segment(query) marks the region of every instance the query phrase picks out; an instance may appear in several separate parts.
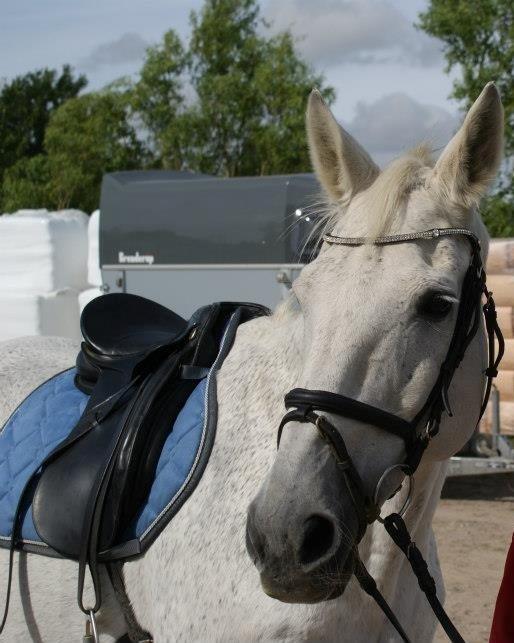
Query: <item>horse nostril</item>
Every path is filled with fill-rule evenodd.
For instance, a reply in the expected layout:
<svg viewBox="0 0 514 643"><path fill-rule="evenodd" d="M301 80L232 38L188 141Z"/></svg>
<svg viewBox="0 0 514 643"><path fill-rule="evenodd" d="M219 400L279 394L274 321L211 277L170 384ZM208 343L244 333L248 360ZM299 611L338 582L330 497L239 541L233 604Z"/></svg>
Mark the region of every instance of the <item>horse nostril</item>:
<svg viewBox="0 0 514 643"><path fill-rule="evenodd" d="M299 559L302 564L306 565L315 562L324 556L332 547L335 537L335 528L333 523L330 519L317 515L312 515L304 522L304 531L303 540L299 552Z"/></svg>

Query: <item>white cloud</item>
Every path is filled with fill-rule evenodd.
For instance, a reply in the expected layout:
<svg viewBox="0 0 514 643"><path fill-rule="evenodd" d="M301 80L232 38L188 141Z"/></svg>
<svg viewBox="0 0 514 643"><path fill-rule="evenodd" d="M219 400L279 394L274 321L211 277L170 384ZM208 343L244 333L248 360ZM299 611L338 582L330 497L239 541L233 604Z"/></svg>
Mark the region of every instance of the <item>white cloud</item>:
<svg viewBox="0 0 514 643"><path fill-rule="evenodd" d="M86 57L78 65L85 70L95 70L103 66L110 66L124 64L141 60L149 44L137 33L126 33L114 41L104 43L98 46Z"/></svg>
<svg viewBox="0 0 514 643"><path fill-rule="evenodd" d="M409 20L392 4L385 0L295 0L269 0L266 10L266 16L272 23L274 30L290 29L298 38L298 48L312 63L321 64L327 67L346 62L367 64L393 61L411 65L430 66L441 62L440 46L438 42L415 29Z"/></svg>
<svg viewBox="0 0 514 643"><path fill-rule="evenodd" d="M348 130L374 157L380 163L387 161L413 146L423 141L428 142L435 151L445 145L459 126L460 119L442 108L430 105L420 104L404 93L395 93L383 97L371 103L357 102L354 119L344 125Z"/></svg>

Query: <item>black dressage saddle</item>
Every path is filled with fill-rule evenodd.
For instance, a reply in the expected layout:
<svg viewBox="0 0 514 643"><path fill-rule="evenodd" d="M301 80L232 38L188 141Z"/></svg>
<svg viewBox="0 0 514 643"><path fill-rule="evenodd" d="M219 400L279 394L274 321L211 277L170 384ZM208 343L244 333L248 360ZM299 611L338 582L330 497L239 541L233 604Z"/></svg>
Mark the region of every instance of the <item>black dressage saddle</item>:
<svg viewBox="0 0 514 643"><path fill-rule="evenodd" d="M93 300L82 312L81 327L84 340L77 358L75 385L90 396L82 416L69 435L44 461L33 497L32 512L38 534L57 554L80 561L79 604L86 611L81 601L85 565L89 565L96 587L99 583L96 561L109 560L109 550L119 542L149 492L163 445L176 417L198 382L205 377L217 355L222 335L229 319L235 314L240 316L240 322L268 313L267 309L256 304L216 303L200 309L187 321L167 308L141 297L128 294L111 294ZM100 600L98 589L96 609Z"/></svg>

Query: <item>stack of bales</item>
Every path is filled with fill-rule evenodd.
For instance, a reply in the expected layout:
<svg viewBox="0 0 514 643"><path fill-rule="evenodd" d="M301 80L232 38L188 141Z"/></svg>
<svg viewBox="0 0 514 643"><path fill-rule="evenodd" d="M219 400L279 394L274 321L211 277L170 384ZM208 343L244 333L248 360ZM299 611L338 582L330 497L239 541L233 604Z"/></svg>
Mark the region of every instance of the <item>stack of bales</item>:
<svg viewBox="0 0 514 643"><path fill-rule="evenodd" d="M76 210L49 212L45 210L21 210L13 214L0 216L0 340L29 335L55 335L79 338L79 317L78 294L86 286L87 244L88 215Z"/></svg>
<svg viewBox="0 0 514 643"><path fill-rule="evenodd" d="M501 433L514 435L514 239L496 239L491 241L487 266L487 275L488 287L493 294L497 309L499 325L505 339L505 353L500 365L499 374L495 381L500 395L500 415ZM481 425L481 430L487 432L491 431L492 411L492 406L490 402Z"/></svg>
<svg viewBox="0 0 514 643"><path fill-rule="evenodd" d="M79 294L79 303L80 311L82 311L86 304L93 299L103 294L101 286L103 282L100 266L99 247L99 231L100 211L96 210L90 217L88 227L88 249L87 274L88 288Z"/></svg>

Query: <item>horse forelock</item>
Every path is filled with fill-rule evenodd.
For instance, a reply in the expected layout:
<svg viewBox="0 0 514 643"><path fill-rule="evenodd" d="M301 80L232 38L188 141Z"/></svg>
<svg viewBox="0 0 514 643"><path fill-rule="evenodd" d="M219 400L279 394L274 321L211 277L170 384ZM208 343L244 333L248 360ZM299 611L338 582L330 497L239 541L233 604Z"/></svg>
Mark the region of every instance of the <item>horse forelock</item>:
<svg viewBox="0 0 514 643"><path fill-rule="evenodd" d="M305 216L311 217L315 214L317 222L309 241L314 237L320 244L325 233L336 232L344 225L345 234L368 237L372 240L380 236L400 231L407 199L414 191L425 187L427 177L435 164L429 144L421 144L392 161L383 169L369 188L348 198L343 202L333 202L322 198L305 211ZM358 209L359 216L355 218L355 230L349 229L346 219L352 209Z"/></svg>

